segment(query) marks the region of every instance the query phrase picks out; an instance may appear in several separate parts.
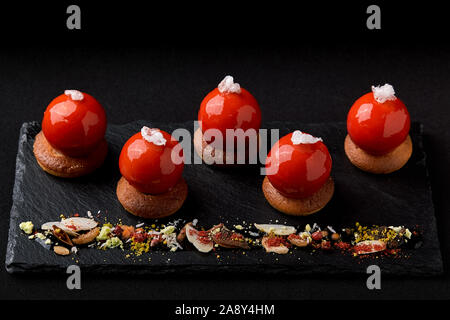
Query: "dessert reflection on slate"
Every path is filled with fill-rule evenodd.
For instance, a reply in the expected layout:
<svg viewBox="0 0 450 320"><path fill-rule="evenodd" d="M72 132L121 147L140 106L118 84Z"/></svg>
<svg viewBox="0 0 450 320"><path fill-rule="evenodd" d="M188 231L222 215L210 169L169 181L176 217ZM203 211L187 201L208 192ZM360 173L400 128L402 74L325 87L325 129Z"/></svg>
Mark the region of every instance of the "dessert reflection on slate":
<svg viewBox="0 0 450 320"><path fill-rule="evenodd" d="M146 220L138 225L106 222L102 225L90 211L86 218L77 214L52 221L41 221L37 226L31 221L21 221L20 228L31 239L40 239L59 255L76 254L81 247L103 249L120 248L138 256L153 250L183 251L187 244L203 253L224 249L249 250L264 248L267 253L286 254L293 248L331 250L353 256L381 253L395 256L400 249L418 247L423 238L419 226L394 226L353 224L336 228L330 225L318 225L309 221L301 227L263 221L257 216L252 217L253 221L229 226L223 221L214 225L199 227L196 220L186 220L179 216L172 221L161 224L157 220L176 214L189 200L189 184L196 185L196 176L182 177L185 166L206 165L212 170L220 170L223 175L249 166L249 159L260 150L261 110L255 96L235 82L233 77L227 76L202 100L198 114L199 127L192 136L194 151L203 159L203 164L187 164L181 143L165 130L144 125L127 139L121 150L118 163L121 176L115 188L117 198L124 210L120 214L130 214ZM329 145L326 140L312 132L304 132L302 128L295 128L274 143L262 164L265 168L265 177L258 184L259 191L271 206L279 212L279 216L309 216L322 210L333 198L343 176L334 177L332 168L335 164L329 150L335 150L343 145ZM86 93L75 90L65 90L63 94L54 99L45 110L41 131L36 135L33 150L37 162L44 171L59 178L74 178L86 175L101 167L108 153L108 144L104 137L107 126L105 110L96 99ZM409 113L401 100L396 97L392 85L372 86L372 91L359 98L350 109L347 119L348 136L343 140L345 153L352 164L366 172L387 174L401 169L408 161L412 154ZM221 202L221 194L216 194L217 202ZM237 213L229 212L230 217Z"/></svg>

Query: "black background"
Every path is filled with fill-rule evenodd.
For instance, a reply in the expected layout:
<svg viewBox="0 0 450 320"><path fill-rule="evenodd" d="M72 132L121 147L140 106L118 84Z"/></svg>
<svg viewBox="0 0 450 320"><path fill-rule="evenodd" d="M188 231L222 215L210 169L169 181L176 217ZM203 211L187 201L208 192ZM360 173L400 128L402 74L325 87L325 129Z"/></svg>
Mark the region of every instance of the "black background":
<svg viewBox="0 0 450 320"><path fill-rule="evenodd" d="M67 1L52 5L18 3L1 6L0 96L1 100L0 143L1 211L4 217L0 221L1 238L0 255L4 260L19 129L23 121L40 120L46 105L66 88L75 88L91 93L105 106L110 123L124 123L138 119L172 122L194 120L202 98L227 74L231 74L258 99L263 113L263 121L297 119L307 123L345 120L348 109L356 98L369 90L372 84L392 83L399 97L407 104L413 120L424 122L425 139L445 270L449 260L449 171L450 145L449 122L450 50L445 12L437 3L428 2L420 7L408 2L378 3L382 9L382 30L368 30L365 26L367 2L297 4L293 2L264 3L260 2L230 3L177 2L144 6L144 2L110 3L79 1L82 11L82 31L69 31L65 27ZM312 278L290 277L263 278L252 275L221 275L152 277L83 276L82 291L67 291L64 277L49 274L37 276L9 275L2 267L0 285L0 298L76 298L217 299L274 298L278 299L393 298L449 298L449 275L431 278L383 278L381 291L367 291L364 278L316 276ZM159 108L149 108L150 102Z"/></svg>

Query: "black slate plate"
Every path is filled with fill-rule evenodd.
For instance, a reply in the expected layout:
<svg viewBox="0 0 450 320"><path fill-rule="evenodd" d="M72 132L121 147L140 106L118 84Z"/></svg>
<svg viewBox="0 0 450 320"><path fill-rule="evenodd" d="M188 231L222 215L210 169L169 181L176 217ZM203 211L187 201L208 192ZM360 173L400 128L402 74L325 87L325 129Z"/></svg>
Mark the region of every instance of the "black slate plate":
<svg viewBox="0 0 450 320"><path fill-rule="evenodd" d="M300 249L294 249L291 254L283 255L267 254L262 249L248 250L245 254L237 250L221 250L219 259L213 254L202 254L192 249L174 252L154 251L134 259L125 258L126 252L115 250L104 251L86 248L79 251L77 256L60 257L42 247L37 241L31 241L18 228L19 222L30 220L36 225L49 221L59 220L59 215L102 211L109 221L117 222L120 217L125 224L136 224L143 221L127 213L116 199L115 188L120 175L117 164L120 150L126 140L148 122L139 121L123 125L110 125L106 135L110 150L104 166L92 175L74 180L60 179L44 173L37 164L32 153L34 138L41 128L37 122L23 123L20 134L9 236L6 258L6 268L10 272L63 271L68 265L76 263L85 271L124 273L153 273L222 271L304 274L319 273L365 273L367 266L374 263L380 266L384 274L407 275L432 275L442 273L443 269L422 140L422 125L413 123L411 134L414 144L413 156L403 169L390 175L374 175L362 172L350 164L343 151L343 143L346 133L345 123L309 124L270 122L266 128L280 128L280 136L297 128L323 138L329 149L333 159L333 175L336 185L336 192L331 202L320 212L308 217L290 217L277 212L266 202L261 190L262 178L257 165L243 169L221 169L204 165L186 165L184 174L189 186L188 200L180 211L165 221L198 219L200 225L208 227L223 221L230 227L242 221L264 223L275 222L298 226L316 222L321 225L348 226L358 221L362 224L421 226L424 233L423 247L409 251L410 258L360 259L336 253L311 253ZM169 131L181 127L192 131L192 123L174 124L168 125L153 123L151 125Z"/></svg>

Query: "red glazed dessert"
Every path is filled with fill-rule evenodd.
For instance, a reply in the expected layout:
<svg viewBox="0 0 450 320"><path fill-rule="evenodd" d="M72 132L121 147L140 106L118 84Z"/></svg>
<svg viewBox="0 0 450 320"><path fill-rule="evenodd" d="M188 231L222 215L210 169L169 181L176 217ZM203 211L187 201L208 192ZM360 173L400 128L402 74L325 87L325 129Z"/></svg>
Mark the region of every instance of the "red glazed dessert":
<svg viewBox="0 0 450 320"><path fill-rule="evenodd" d="M330 176L332 164L332 160L327 148L321 138L317 138L300 131L296 131L283 137L273 146L268 155L266 162L266 177L263 183L263 191L270 204L278 210L287 214L296 215L307 215L318 211L324 207L330 200L334 192L334 183Z"/></svg>
<svg viewBox="0 0 450 320"><path fill-rule="evenodd" d="M143 127L140 132L132 136L123 147L119 159L119 166L122 176L117 187L117 197L127 211L135 215L147 218L158 218L170 215L179 210L187 196L187 186L182 176L184 166L183 151L178 142L168 133L162 130Z"/></svg>
<svg viewBox="0 0 450 320"><path fill-rule="evenodd" d="M64 94L57 97L47 106L42 122L42 130L36 137L34 148L36 158L40 166L46 171L54 175L62 177L77 177L91 172L102 164L107 152L107 145L104 137L107 125L105 111L98 101L90 95L76 90L66 90Z"/></svg>
<svg viewBox="0 0 450 320"><path fill-rule="evenodd" d="M412 151L412 143L409 135L410 125L410 117L405 105L400 99L395 96L395 91L391 85L387 84L380 87L372 87L372 92L366 94L356 100L348 114L347 121L347 125L348 135L345 142L345 151L351 162L363 170L375 173L389 173L398 170L407 162L411 155Z"/></svg>
<svg viewBox="0 0 450 320"><path fill-rule="evenodd" d="M255 149L257 149L258 137L258 132L261 122L261 112L257 101L247 90L241 87L238 83L234 83L233 77L227 75L221 83L204 98L201 104L198 114L198 120L201 127L195 132L194 139L194 143L196 151L203 159L207 164L228 164L235 163L238 152L248 153L249 149L249 143L254 144ZM227 140L227 130L234 132L233 142L233 146L227 145L231 140ZM236 150L240 146L244 146L245 150ZM238 141L240 139L244 142L240 145ZM219 141L217 134L222 135Z"/></svg>
<svg viewBox="0 0 450 320"><path fill-rule="evenodd" d="M42 130L49 143L56 149L70 156L83 156L92 152L104 138L107 124L105 112L103 108L95 98L88 94L73 90L66 90L64 94L57 97L50 103L45 112L42 123Z"/></svg>

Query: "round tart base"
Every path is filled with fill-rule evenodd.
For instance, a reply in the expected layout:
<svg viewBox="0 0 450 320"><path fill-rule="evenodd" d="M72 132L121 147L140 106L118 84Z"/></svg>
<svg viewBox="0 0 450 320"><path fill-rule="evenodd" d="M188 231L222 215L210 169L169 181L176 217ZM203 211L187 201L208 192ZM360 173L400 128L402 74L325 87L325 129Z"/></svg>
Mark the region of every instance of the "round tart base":
<svg viewBox="0 0 450 320"><path fill-rule="evenodd" d="M213 164L219 166L235 166L244 165L248 163L249 155L249 151L247 148L245 158L245 163L239 165L237 162L238 156L234 153L230 153L214 147L210 145L203 139L203 135L202 131L199 127L194 133L194 148L199 157L203 160L206 164L211 165ZM222 159L222 163L216 163L216 159ZM258 145L259 143L259 135L258 137Z"/></svg>
<svg viewBox="0 0 450 320"><path fill-rule="evenodd" d="M265 196L270 205L279 211L289 215L298 216L304 216L309 215L321 210L331 199L334 193L334 183L332 178L330 177L327 181L316 193L309 197L300 199L286 197L279 192L271 183L266 175L262 185L262 189Z"/></svg>
<svg viewBox="0 0 450 320"><path fill-rule="evenodd" d="M70 157L60 152L52 147L45 137L42 131L41 131L36 135L33 147L33 151L38 164L43 170L52 175L65 178L74 178L89 174L102 165L106 157L108 150L108 146L106 140L101 141L97 148L87 156L81 157Z"/></svg>
<svg viewBox="0 0 450 320"><path fill-rule="evenodd" d="M180 209L187 197L188 192L188 188L185 181L182 177L172 189L165 193L156 195L145 194L139 191L134 187L122 176L117 185L116 193L119 201L125 209L127 211L132 214L143 218L154 219L170 216Z"/></svg>
<svg viewBox="0 0 450 320"><path fill-rule="evenodd" d="M364 171L377 174L387 174L398 170L406 164L410 158L412 153L412 144L411 137L408 135L404 142L395 149L386 155L378 156L372 155L357 146L347 134L344 145L345 152L350 161L357 167Z"/></svg>

